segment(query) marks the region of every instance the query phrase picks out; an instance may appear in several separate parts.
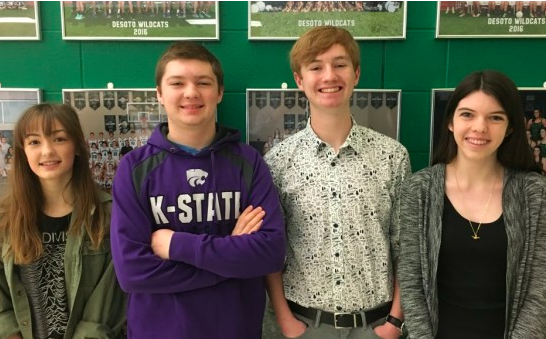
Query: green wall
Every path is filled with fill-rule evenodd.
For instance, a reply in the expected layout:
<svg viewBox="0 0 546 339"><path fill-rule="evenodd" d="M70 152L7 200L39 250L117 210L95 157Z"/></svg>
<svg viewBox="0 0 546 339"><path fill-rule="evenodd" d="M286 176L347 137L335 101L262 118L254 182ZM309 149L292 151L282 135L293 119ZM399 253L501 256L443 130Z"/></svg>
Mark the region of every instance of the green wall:
<svg viewBox="0 0 546 339"><path fill-rule="evenodd" d="M429 155L430 117L430 92L432 88L454 87L467 73L477 69L492 68L505 72L521 87L541 87L546 79L546 40L535 38L505 39L435 39L436 1L410 1L407 5L407 31L405 40L359 41L362 52L362 73L359 88L402 89L400 133L401 142L408 148L414 171L427 166ZM0 82L3 87L21 87L42 88L44 101L61 102L62 88L106 88L107 82L113 82L116 88L154 88L154 69L157 58L171 42L164 41L64 41L61 37L60 4L55 2L40 2L41 41L0 41ZM220 5L220 41L203 43L221 59L226 73L226 93L219 109L218 121L240 129L245 136L246 122L246 88L280 88L281 82L287 82L289 88L296 88L289 68L287 56L293 41L247 41L247 2L223 1Z"/></svg>

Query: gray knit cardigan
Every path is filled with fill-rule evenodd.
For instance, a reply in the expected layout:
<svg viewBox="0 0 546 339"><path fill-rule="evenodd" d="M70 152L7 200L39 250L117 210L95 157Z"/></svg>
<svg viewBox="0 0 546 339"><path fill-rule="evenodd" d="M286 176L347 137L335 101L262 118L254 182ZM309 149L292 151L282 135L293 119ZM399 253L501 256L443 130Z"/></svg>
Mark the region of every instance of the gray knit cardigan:
<svg viewBox="0 0 546 339"><path fill-rule="evenodd" d="M521 172L505 170L502 203L508 241L506 285L506 318L505 339L521 339L545 338L546 328L546 178L535 173ZM400 222L401 231L400 240L400 255L398 265L398 275L401 291L401 300L408 332L408 338L431 339L436 336L438 328L437 270L441 238L443 206L444 202L445 165L439 164L417 172L405 181L395 210L397 215L393 217L393 222Z"/></svg>

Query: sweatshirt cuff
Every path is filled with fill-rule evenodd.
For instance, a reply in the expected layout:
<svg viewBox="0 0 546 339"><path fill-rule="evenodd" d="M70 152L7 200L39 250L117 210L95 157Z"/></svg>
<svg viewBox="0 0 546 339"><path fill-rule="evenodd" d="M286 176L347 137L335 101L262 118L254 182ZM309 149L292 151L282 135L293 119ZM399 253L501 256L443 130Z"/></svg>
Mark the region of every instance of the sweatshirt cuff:
<svg viewBox="0 0 546 339"><path fill-rule="evenodd" d="M172 237L169 249L169 259L172 260L182 262L196 266L198 263L196 262L197 260L195 253L194 246L195 242L200 241L197 235L185 232L175 232Z"/></svg>

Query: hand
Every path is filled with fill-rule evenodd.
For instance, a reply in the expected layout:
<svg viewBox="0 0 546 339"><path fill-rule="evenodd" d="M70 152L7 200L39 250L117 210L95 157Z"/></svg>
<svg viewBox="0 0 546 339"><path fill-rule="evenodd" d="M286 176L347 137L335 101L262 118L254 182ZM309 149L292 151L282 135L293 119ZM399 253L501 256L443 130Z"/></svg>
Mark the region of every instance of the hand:
<svg viewBox="0 0 546 339"><path fill-rule="evenodd" d="M249 234L255 232L260 229L265 215L265 211L260 207L253 208L253 206L248 206L242 213L239 217L235 226L231 234L235 236L245 234Z"/></svg>
<svg viewBox="0 0 546 339"><path fill-rule="evenodd" d="M307 325L303 322L291 314L291 317L282 320L278 319L277 320L279 324L282 333L284 337L291 338L295 338L299 337L304 334L307 329Z"/></svg>
<svg viewBox="0 0 546 339"><path fill-rule="evenodd" d="M151 246L154 253L156 255L163 259L168 260L169 258L169 254L170 244L174 231L169 229L160 229L152 233Z"/></svg>
<svg viewBox="0 0 546 339"><path fill-rule="evenodd" d="M375 334L384 339L398 339L401 335L400 329L388 322L384 324L376 327L374 329Z"/></svg>

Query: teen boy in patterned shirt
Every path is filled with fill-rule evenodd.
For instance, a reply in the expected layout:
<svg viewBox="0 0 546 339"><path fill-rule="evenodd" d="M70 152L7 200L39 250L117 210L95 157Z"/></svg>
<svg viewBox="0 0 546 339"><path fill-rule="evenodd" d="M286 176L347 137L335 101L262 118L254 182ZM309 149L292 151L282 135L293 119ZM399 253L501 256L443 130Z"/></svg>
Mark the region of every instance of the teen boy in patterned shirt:
<svg viewBox="0 0 546 339"><path fill-rule="evenodd" d="M277 145L265 157L279 192L285 216L288 244L285 271L272 274L267 277L268 291L283 336L293 338L399 338L403 324L395 268L398 250L398 227L391 220L391 210L402 180L410 173L410 165L407 151L400 143L368 128L356 124L350 113L350 100L360 75L360 51L350 33L343 29L327 26L315 28L302 35L290 52L291 67L297 84L309 100L310 118L306 128Z"/></svg>

